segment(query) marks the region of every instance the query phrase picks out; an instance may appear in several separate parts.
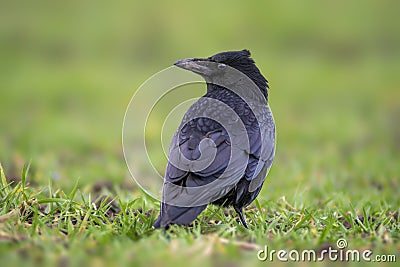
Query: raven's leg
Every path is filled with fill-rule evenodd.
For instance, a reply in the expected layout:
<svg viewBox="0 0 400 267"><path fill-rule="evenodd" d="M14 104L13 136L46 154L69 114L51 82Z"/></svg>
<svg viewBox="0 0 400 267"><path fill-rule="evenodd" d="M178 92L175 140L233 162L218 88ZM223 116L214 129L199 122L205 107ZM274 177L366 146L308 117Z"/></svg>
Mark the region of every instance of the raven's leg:
<svg viewBox="0 0 400 267"><path fill-rule="evenodd" d="M248 226L246 222L244 217L242 208L240 208L236 206L234 206L234 208L236 212L239 216L240 220L245 228L248 229Z"/></svg>

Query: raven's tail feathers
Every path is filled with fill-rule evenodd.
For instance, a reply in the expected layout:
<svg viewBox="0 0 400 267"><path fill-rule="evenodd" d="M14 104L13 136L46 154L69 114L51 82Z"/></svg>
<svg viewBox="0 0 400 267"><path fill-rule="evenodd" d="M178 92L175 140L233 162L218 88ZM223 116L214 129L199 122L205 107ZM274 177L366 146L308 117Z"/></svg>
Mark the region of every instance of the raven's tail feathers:
<svg viewBox="0 0 400 267"><path fill-rule="evenodd" d="M187 225L193 222L201 212L205 209L207 205L205 205L194 207L180 207L167 204L162 202L161 205L160 215L155 222L154 225L155 228L165 228L172 224Z"/></svg>

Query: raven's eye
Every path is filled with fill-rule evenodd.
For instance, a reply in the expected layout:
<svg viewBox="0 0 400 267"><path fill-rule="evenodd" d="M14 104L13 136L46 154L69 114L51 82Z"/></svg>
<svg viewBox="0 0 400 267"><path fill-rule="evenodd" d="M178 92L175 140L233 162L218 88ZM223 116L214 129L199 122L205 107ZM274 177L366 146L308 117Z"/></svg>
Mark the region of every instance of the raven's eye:
<svg viewBox="0 0 400 267"><path fill-rule="evenodd" d="M218 67L218 69L222 70L223 69L227 66L226 65L222 63L219 63L217 67Z"/></svg>

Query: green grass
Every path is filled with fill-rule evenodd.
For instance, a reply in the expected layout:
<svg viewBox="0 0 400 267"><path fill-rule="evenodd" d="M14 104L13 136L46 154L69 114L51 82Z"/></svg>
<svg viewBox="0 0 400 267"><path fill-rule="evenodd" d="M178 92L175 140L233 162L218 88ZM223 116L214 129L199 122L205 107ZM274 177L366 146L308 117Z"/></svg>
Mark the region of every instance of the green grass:
<svg viewBox="0 0 400 267"><path fill-rule="evenodd" d="M385 201L373 202L367 199L356 203L344 201L340 195L330 194L322 202L305 205L295 202L289 203L284 196L278 199L257 200L253 206L246 209L246 217L250 226L248 230L241 226L236 215L232 210L211 206L206 209L191 227L172 226L169 230L155 230L151 227L158 213L158 203L145 196L123 200L118 196L121 192L94 195L82 193L77 183L70 192L65 192L60 189L55 190L51 184L45 187L30 187L29 182L29 165L24 166L21 182L9 184L1 168L0 256L9 266L34 265L46 266L105 265L123 266L128 265L185 265L188 260L195 266L215 265L219 262L226 264L248 264L253 265L257 263L257 252L266 245L271 249L299 249L315 249L317 252L330 247L335 248L338 238L345 238L348 243L348 249L372 250L374 254L394 255L398 258L399 234L400 230L399 207L394 207Z"/></svg>
<svg viewBox="0 0 400 267"><path fill-rule="evenodd" d="M349 249L372 249L375 254L396 254L399 262L400 163L400 25L398 17L399 3L395 1L353 1L315 2L282 0L273 2L207 1L190 2L179 0L175 4L132 1L121 1L88 3L48 1L44 4L12 2L1 4L0 14L0 161L2 168L0 191L0 266L177 266L190 264L196 266L251 266L272 264L257 261L257 250L267 245L269 249L323 249L335 245L338 238L346 238ZM270 82L270 101L277 127L277 149L274 163L258 199L245 211L250 230L243 229L232 210L210 206L191 227L174 227L166 232L152 229L151 225L158 214L159 203L144 194L131 179L124 160L121 143L121 130L125 110L134 92L147 78L181 58L209 56L220 51L249 48L257 64ZM158 144L160 139L157 132L149 130L149 156L160 173L164 172L166 160ZM169 110L178 100L203 92L200 84L188 93L166 97L159 110ZM155 113L154 123L161 122L164 115ZM143 169L145 179L152 171Z"/></svg>

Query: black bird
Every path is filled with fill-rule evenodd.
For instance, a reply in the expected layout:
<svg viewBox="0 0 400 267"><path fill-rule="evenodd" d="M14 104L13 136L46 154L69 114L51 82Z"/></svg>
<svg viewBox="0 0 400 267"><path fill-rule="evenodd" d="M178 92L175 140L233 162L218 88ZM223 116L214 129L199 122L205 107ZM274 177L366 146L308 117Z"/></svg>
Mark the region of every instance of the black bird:
<svg viewBox="0 0 400 267"><path fill-rule="evenodd" d="M174 65L201 75L207 82L207 93L191 106L184 117L170 144L169 158L164 179L163 194L159 216L154 224L154 228L167 228L170 224L187 225L194 221L209 203L224 206L233 206L245 228L248 228L242 209L251 203L259 194L268 171L272 164L275 152L275 125L268 103L268 83L257 67L248 50L237 51L223 52L207 58L193 58L176 61Z"/></svg>

